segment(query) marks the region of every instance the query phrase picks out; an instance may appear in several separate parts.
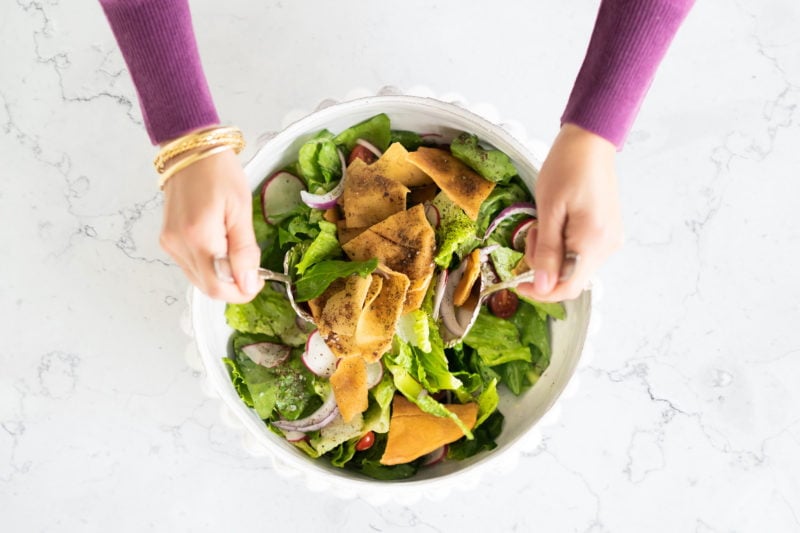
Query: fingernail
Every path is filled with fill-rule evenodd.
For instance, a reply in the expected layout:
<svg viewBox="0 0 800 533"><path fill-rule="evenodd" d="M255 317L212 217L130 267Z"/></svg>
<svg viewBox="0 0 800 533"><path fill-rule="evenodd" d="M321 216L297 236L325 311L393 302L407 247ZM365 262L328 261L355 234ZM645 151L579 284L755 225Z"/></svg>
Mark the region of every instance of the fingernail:
<svg viewBox="0 0 800 533"><path fill-rule="evenodd" d="M256 270L250 270L245 273L244 282L244 291L248 294L252 294L256 292L258 288L258 278Z"/></svg>
<svg viewBox="0 0 800 533"><path fill-rule="evenodd" d="M568 252L565 256L560 272L559 281L562 282L569 280L572 276L575 270L579 257L577 253Z"/></svg>
<svg viewBox="0 0 800 533"><path fill-rule="evenodd" d="M216 277L221 281L230 283L234 282L230 263L227 256L215 256L213 259L213 265Z"/></svg>
<svg viewBox="0 0 800 533"><path fill-rule="evenodd" d="M545 271L537 271L534 280L534 286L535 292L541 295L548 293L550 291L549 274Z"/></svg>

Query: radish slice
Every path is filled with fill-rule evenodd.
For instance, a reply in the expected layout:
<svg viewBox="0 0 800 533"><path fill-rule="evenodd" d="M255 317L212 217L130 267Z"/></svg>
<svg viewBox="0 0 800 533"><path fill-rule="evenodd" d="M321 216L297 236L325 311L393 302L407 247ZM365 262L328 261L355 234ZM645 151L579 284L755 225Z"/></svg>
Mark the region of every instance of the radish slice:
<svg viewBox="0 0 800 533"><path fill-rule="evenodd" d="M285 437L287 441L292 442L298 442L303 440L306 438L306 434L299 431L287 430L283 432Z"/></svg>
<svg viewBox="0 0 800 533"><path fill-rule="evenodd" d="M372 388L379 384L383 376L383 364L379 361L375 361L377 362L368 363L366 367L367 378L366 379L368 389Z"/></svg>
<svg viewBox="0 0 800 533"><path fill-rule="evenodd" d="M284 362L288 357L291 351L289 346L268 342L261 342L242 346L241 350L255 363L268 368L272 368L277 366Z"/></svg>
<svg viewBox="0 0 800 533"><path fill-rule="evenodd" d="M433 305L432 316L434 320L438 320L440 312L440 309L444 294L445 287L447 282L448 274L448 270L443 270L438 274L437 283L435 289Z"/></svg>
<svg viewBox="0 0 800 533"><path fill-rule="evenodd" d="M308 338L302 360L306 367L313 373L318 376L328 378L334 373L337 363L337 359L335 355L327 345L318 330L315 330Z"/></svg>
<svg viewBox="0 0 800 533"><path fill-rule="evenodd" d="M425 215L431 226L435 229L439 228L441 217L438 208L432 204L428 203L424 203L424 211Z"/></svg>
<svg viewBox="0 0 800 533"><path fill-rule="evenodd" d="M527 214L532 217L537 217L537 211L534 205L530 203L516 203L501 211L495 219L491 222L484 235L483 239L486 240L503 221L512 216L520 214Z"/></svg>
<svg viewBox="0 0 800 533"><path fill-rule="evenodd" d="M307 417L302 419L292 421L284 420L272 421L273 425L284 431L293 431L306 432L318 430L327 425L334 420L339 413L335 398L332 393L328 397L319 409Z"/></svg>
<svg viewBox="0 0 800 533"><path fill-rule="evenodd" d="M280 221L284 216L292 211L296 206L300 204L302 194L305 192L305 185L301 179L288 172L280 171L265 181L261 191L261 201L264 218L268 224L274 224Z"/></svg>
<svg viewBox="0 0 800 533"><path fill-rule="evenodd" d="M432 466L439 463L446 457L447 449L448 449L447 445L443 445L432 452L424 456L423 466Z"/></svg>
<svg viewBox="0 0 800 533"><path fill-rule="evenodd" d="M526 237L531 228L536 228L537 219L532 218L521 221L514 230L512 234L512 246L514 250L520 251L524 251L526 246Z"/></svg>
<svg viewBox="0 0 800 533"><path fill-rule="evenodd" d="M336 187L327 193L321 194L312 194L306 191L301 191L300 196L303 202L310 207L317 209L329 209L335 206L343 191L346 173L346 165L344 157L341 150L337 150L340 161L342 170L342 177Z"/></svg>
<svg viewBox="0 0 800 533"><path fill-rule="evenodd" d="M382 157L382 152L375 146L371 143L364 139L360 138L356 140L356 144L360 145L366 148L378 158Z"/></svg>

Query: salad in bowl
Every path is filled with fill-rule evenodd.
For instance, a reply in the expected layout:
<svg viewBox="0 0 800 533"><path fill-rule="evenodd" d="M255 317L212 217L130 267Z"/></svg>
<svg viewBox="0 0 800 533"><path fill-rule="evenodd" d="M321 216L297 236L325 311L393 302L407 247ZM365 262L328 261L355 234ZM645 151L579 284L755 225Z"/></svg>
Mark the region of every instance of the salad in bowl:
<svg viewBox="0 0 800 533"><path fill-rule="evenodd" d="M357 110L326 121L318 116L336 111L337 105L317 113L316 124L295 124L275 138L285 145L259 165L259 155L247 166L254 181L253 222L262 254L261 265L272 280L250 303L225 305L204 300L217 314L212 333L197 324L211 319L208 312L195 313L195 329L204 359L208 353L227 378L227 398L235 398L249 428L280 448L285 460L309 462L351 479L404 480L431 479L481 462L523 435L553 403L576 367L588 321L589 295L564 304L541 303L519 295L511 282L528 270L524 257L525 235L536 228L536 207L530 191L536 171L513 140L500 147L495 129L454 106L412 97L374 97L371 102L347 103ZM419 119L427 104L437 112ZM303 135L292 136L292 127L305 128Z"/></svg>

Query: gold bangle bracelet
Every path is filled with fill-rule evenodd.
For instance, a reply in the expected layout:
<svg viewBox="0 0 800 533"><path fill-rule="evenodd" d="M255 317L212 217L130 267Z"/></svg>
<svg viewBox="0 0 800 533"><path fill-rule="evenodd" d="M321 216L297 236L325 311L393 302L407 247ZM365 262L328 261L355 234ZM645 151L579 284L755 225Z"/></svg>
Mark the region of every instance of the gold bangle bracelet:
<svg viewBox="0 0 800 533"><path fill-rule="evenodd" d="M163 173L170 165L173 160L187 153L200 149L224 145L230 146L237 154L241 152L245 144L241 130L233 127L220 127L216 126L187 134L169 143L161 149L153 162L158 173Z"/></svg>
<svg viewBox="0 0 800 533"><path fill-rule="evenodd" d="M211 156L233 148L232 146L225 144L227 145L216 146L204 151L191 154L170 166L162 173L159 179L159 189L163 190L166 183L169 179L177 173L195 163Z"/></svg>

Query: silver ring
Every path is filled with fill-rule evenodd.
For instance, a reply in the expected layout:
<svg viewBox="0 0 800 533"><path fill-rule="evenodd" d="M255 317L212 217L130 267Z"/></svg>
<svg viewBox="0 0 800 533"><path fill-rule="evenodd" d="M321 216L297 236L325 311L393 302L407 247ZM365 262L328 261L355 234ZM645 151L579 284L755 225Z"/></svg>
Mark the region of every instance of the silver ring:
<svg viewBox="0 0 800 533"><path fill-rule="evenodd" d="M579 253L569 251L565 253L564 258L561 269L559 279L560 282L564 282L570 279L574 273L577 264L580 258Z"/></svg>

